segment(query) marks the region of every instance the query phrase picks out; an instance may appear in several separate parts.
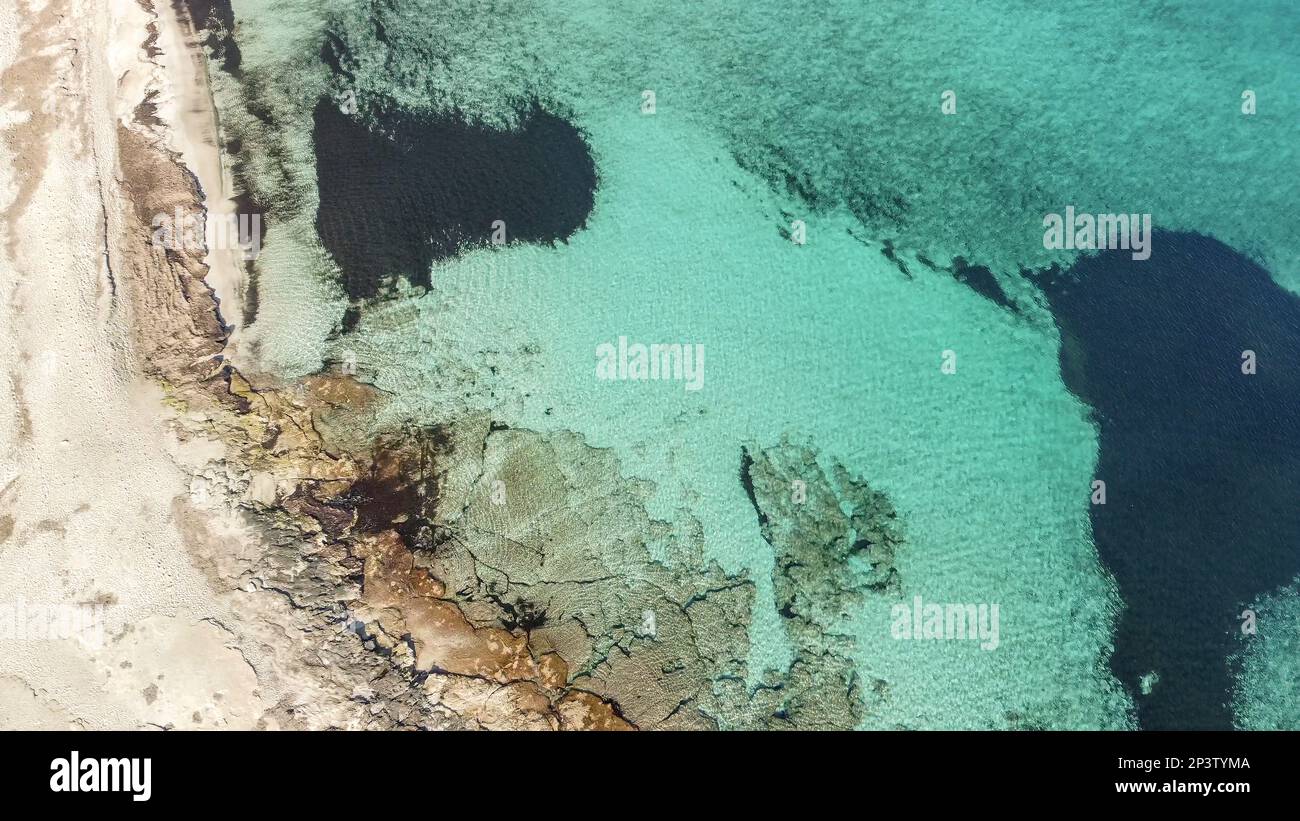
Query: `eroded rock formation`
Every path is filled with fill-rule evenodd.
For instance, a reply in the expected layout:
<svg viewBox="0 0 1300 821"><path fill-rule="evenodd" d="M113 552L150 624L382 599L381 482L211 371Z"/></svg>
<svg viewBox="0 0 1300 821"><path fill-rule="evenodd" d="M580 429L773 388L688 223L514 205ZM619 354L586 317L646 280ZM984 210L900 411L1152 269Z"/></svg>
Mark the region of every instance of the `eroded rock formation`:
<svg viewBox="0 0 1300 821"><path fill-rule="evenodd" d="M655 520L645 510L652 486L624 476L614 452L590 447L578 434L511 430L479 416L381 428L375 423L386 396L349 375L328 371L288 385L263 375L246 375L223 361L224 328L199 255L151 244L151 215L202 206L195 180L162 145L157 118L139 118L118 131L123 190L132 204L124 216L125 282L143 369L163 385L178 441L210 444L217 452L192 469L194 500L177 499L175 514L197 534L207 527L203 503L234 506L259 536L254 550L223 549L221 540L195 538L193 553L215 587L250 597L272 597L289 616L272 621L250 603L244 625L225 625L268 691L292 689L284 683L311 680L318 693L310 700L286 694L264 725L289 727L610 729L751 727L832 728L857 726L867 705L844 624L866 596L895 591L894 553L901 541L888 500L839 468L825 474L810 449L788 443L745 451L741 476L777 560L774 583L795 661L786 671L749 671L747 664L754 584L704 559L702 528L684 513L673 524ZM799 500L789 492L795 481L803 483ZM865 688L878 698L882 681Z"/></svg>

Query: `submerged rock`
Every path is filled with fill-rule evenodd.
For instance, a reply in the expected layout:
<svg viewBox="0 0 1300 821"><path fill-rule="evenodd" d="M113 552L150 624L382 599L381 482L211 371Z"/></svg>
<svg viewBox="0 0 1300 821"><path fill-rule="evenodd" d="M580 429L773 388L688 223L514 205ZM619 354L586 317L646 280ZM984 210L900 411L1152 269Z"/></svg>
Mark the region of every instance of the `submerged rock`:
<svg viewBox="0 0 1300 821"><path fill-rule="evenodd" d="M875 596L883 600L897 595L900 583L893 559L903 540L894 509L886 497L835 463L829 473L819 465L816 450L784 440L772 448L744 448L739 475L760 522L762 535L776 552L773 576L777 607L797 658L784 679L757 693L773 707L764 723L848 729L858 725L869 698L874 706L882 701L888 686L883 680L864 693L856 673L849 623Z"/></svg>

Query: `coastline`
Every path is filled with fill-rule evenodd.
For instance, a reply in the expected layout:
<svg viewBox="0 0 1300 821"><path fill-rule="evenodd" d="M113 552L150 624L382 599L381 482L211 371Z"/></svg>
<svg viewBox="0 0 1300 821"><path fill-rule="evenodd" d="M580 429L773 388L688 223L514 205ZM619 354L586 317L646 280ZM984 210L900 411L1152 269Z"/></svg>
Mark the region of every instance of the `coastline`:
<svg viewBox="0 0 1300 821"><path fill-rule="evenodd" d="M148 3L103 5L83 0L32 2L26 20L0 20L22 35L4 55L3 82L10 103L0 160L4 262L0 270L0 349L6 356L0 387L15 400L0 424L0 605L7 651L0 655L0 727L101 729L252 729L396 726L398 718L373 714L354 694L385 663L351 639L323 631L319 617L290 596L263 591L271 530L241 507L239 493L250 486L232 429L249 400L229 392L222 363L227 338L201 250L165 250L151 241L153 215L202 209L197 176L180 164L165 116L171 78L155 62L160 24ZM301 545L280 535L285 575L293 576ZM330 643L342 647L337 668L326 657ZM351 590L332 577L322 590Z"/></svg>
<svg viewBox="0 0 1300 821"><path fill-rule="evenodd" d="M177 154L182 165L195 176L202 198L201 203L210 237L215 223L238 219L238 207L232 196L233 182L221 148L218 116L209 82L207 60L199 41L195 24L182 11L180 4L170 3L156 15L158 54L154 60L163 76L156 89L157 115L171 126L167 131L169 148ZM223 354L228 361L237 358L238 342L245 312L246 275L236 248L210 247L202 262L208 268L204 280L213 291L221 318L229 330Z"/></svg>
<svg viewBox="0 0 1300 821"><path fill-rule="evenodd" d="M211 255L191 249L164 249L150 241L153 216L222 201L215 135L204 128L215 120L202 72L179 70L197 51L167 7L152 15L147 2L84 14L77 0L55 0L32 26L33 53L49 38L95 43L74 93L96 114L77 124L35 118L29 142L9 141L30 155L15 158L16 167L41 168L39 133L62 139L89 130L100 143L80 178L99 182L102 208L67 212L105 249L103 271L77 270L98 288L98 317L42 315L34 324L113 336L107 346L125 354L106 370L121 378L109 393L137 413L114 427L125 434L152 436L90 462L67 454L68 438L49 444L42 428L76 406L90 415L84 439L96 439L100 418L123 415L64 391L46 398L23 386L20 368L6 373L21 412L10 422L18 462L3 482L5 558L41 552L81 568L97 586L87 596L106 605L105 647L88 650L72 639L52 643L65 663L51 667L48 637L31 637L36 666L8 661L0 676L18 708L0 718L5 726L172 727L320 728L629 726L596 695L566 689L555 660L536 660L519 638L500 628L471 624L453 603L405 601L401 594L366 603L356 582L362 563L422 588L437 584L396 548L390 531L346 545L333 539L350 513L323 507L299 487L300 479L326 497L346 491L369 466L365 442L347 441L349 425L339 425L327 448L316 429L329 429L330 416L364 415L376 395L354 381L317 376L283 389L252 386L226 360L229 335L217 306L229 277L209 282ZM22 469L57 458L72 471L92 471L101 487L115 475L123 492L157 502L139 530L116 527L112 517L77 531L36 513L72 504L87 522L86 503L32 493ZM54 290L73 285L35 260L21 238L24 215L44 216L69 198L46 174L30 200L5 210L19 297L30 267ZM415 687L425 677L390 676L393 659L415 674L414 651L401 607L413 604L428 624L419 648L432 647L446 679ZM75 607L11 569L1 578L0 599L36 598ZM158 552L168 557L157 579L142 570ZM76 553L87 541L114 548L89 558ZM87 340L60 340L58 354L71 353ZM351 617L348 604L368 611L369 622ZM139 687L102 698L134 677ZM191 49L168 57L159 44ZM39 73L33 77L33 101L43 89ZM156 494L139 485L143 476L157 484ZM138 601L116 588L143 590ZM60 536L55 546L32 531ZM379 624L397 619L391 636ZM12 361L38 359L21 351ZM103 225L86 217L103 212Z"/></svg>
<svg viewBox="0 0 1300 821"><path fill-rule="evenodd" d="M325 625L336 625L308 656L334 655L326 664L346 681L334 689L335 714L316 717L306 726L393 727L406 724L401 712L434 710L427 693L396 677L387 678L388 690L370 684L393 658L414 674L418 655L437 655L436 667L454 675L436 689L441 714L419 724L443 728L494 727L627 726L599 698L578 692L557 700L537 688L558 686L555 664L533 658L518 638L501 629L471 624L454 604L422 601L439 583L414 566L390 530L343 543L353 515L328 503L369 471L373 457L363 436L371 430L368 415L381 398L371 389L337 373L311 377L289 386L253 386L230 362L229 337L217 309L226 304L219 290L240 274L237 265L211 283L210 261L229 262L231 255L184 259L188 315L184 321L194 333L184 356L175 357L176 328L152 328L139 339L146 348L156 339L168 340L149 357L170 388L168 398L186 411L175 421L180 437L200 439L210 432L185 425L197 416L227 448L218 465L194 465L203 495L226 497L255 519L263 529L257 568L244 568L236 580L245 593L279 592L289 600L300 631L309 636ZM187 192L202 209L231 207L225 187L203 181L227 182L215 132L216 112L206 81L206 56L174 6L160 13L164 37L203 64L197 70L165 70L158 82L189 87L173 96L192 105L169 107L179 123L165 145L182 147L164 161L140 145L125 153L150 167L137 175L156 182L167 177L159 162L174 163L173 181L191 174L196 185ZM365 563L365 576L395 574L390 585L369 584L377 592L394 583L410 588L407 595L389 593L375 603L353 581ZM156 188L133 203L142 228L151 209L170 204L150 198ZM175 327L179 318L154 309L141 330L161 315ZM285 726L295 726L301 703L286 717ZM379 689L384 709L366 707ZM131 145L136 137L122 128L122 145ZM299 574L304 561L314 567L305 581ZM187 155L200 164L198 169L185 163ZM393 630L384 631L384 623L396 619ZM182 66L187 60L176 57L169 64ZM422 631L416 619L430 622Z"/></svg>
<svg viewBox="0 0 1300 821"><path fill-rule="evenodd" d="M803 527L765 534L777 552L784 627L799 653L788 671L746 670L754 582L705 561L699 522L661 522L646 513L646 483L627 477L613 452L590 447L578 434L513 430L484 416L378 428L384 393L333 369L286 384L238 370L222 308L239 299L239 266L219 272L223 256L151 242L155 215L230 205L205 71L189 70L200 47L159 0L138 3L64 16L63 29L35 24L33 32L95 44L67 59L87 63L69 92L86 102L86 123L41 123L57 139L90 132L95 142L79 180L91 179L99 207L74 210L83 258L102 246L102 266L40 270L51 290L97 288L94 319L82 309L39 318L81 335L57 343L69 355L106 334L117 357L92 369L117 378L90 397L67 391L34 397L17 368L7 375L26 417L10 422L20 462L14 478L0 477L0 550L47 553L97 584L92 595L109 604L108 652L82 653L69 641L58 645L76 672L29 666L7 674L33 694L33 707L0 723L24 727L43 709L90 727L697 729L728 727L852 728L866 709L883 710L887 683L861 688L849 653L830 628L836 613L808 603L849 570L853 526L840 508L848 504L889 534L889 504L863 484L829 479L811 452L786 442L753 453L751 500L761 521L784 504L782 488L799 477L817 502L783 517L806 517ZM51 505L24 476L54 461L121 491L120 506L81 531L44 525L37 511ZM105 418L128 441L110 453L70 450L43 430L72 406L84 411L78 446L98 445ZM47 175L31 196L48 212L69 198ZM6 238L30 261L29 237L10 205ZM873 581L837 592L836 607L852 606L883 588ZM107 714L92 695L131 682ZM10 571L0 584L0 599L22 589L24 575ZM838 533L834 555L799 533ZM20 143L22 167L42 168L31 143ZM150 514L124 529L122 512L141 506ZM77 12L85 0L52 0L47 8ZM61 493L58 504L74 508L85 494Z"/></svg>
<svg viewBox="0 0 1300 821"><path fill-rule="evenodd" d="M92 633L67 638L37 624L9 625L9 648L0 660L4 726L96 729L162 727L255 727L266 710L255 676L221 625L234 619L234 604L208 581L191 556L191 546L204 546L209 534L188 531L176 502L187 497L190 480L176 459L185 446L175 440L161 418L158 386L143 377L131 330L138 311L131 301L127 259L118 239L123 229L115 125L126 111L131 88L139 88L141 45L146 37L142 7L119 3L113 15L102 4L55 0L27 4L2 24L19 36L3 59L7 114L3 139L3 253L0 343L6 358L1 387L14 400L0 425L0 554L0 599L10 612L45 613L54 619L93 611ZM233 521L213 519L232 542L244 538Z"/></svg>
<svg viewBox="0 0 1300 821"><path fill-rule="evenodd" d="M1044 104L1059 77L1101 78L1090 39L1025 21L1023 52L1056 60L1052 78L1000 59L996 14L963 21L987 47L956 68L900 45L946 20L839 4L789 37L770 25L730 26L726 14L662 22L631 4L569 16L556 3L498 20L394 4L281 5L233 0L17 0L0 17L0 507L0 727L392 729L1071 728L1295 725L1292 694L1268 686L1296 649L1221 631L1223 619L1293 620L1295 541L1270 517L1293 481L1286 442L1295 372L1275 363L1300 347L1298 306L1263 262L1288 252L1286 226L1266 213L1286 192L1260 169L1289 159L1272 66L1294 64L1283 42L1265 42L1273 14L1197 27L1177 18L1134 16L1134 29L1168 49L1115 55L1130 77L1168 77L1181 94L1143 102L1141 118L1115 109ZM553 150L512 151L526 118L481 130L475 112L513 111L538 88L533 106L577 133L601 174L591 223L548 247L517 217L560 210L554 198L521 196L511 182L565 179ZM1039 268L1036 210L1096 211L1101 201L1151 215L1142 267L1099 252ZM707 390L613 385L587 361L606 339L660 340L711 349ZM940 597L1006 614L1004 635L970 653L902 640L887 618L901 600L913 626ZM505 248L451 249L432 266L404 250L503 215ZM255 268L217 229L251 215L275 220L274 246ZM841 17L885 34L826 59L813 49ZM761 84L728 57L733 50L804 68ZM942 176L924 174L925 146L967 191L946 215ZM173 216L207 228L201 241L161 242L156 227ZM1151 153L1180 158L1179 174L1111 172ZM963 116L928 105L890 118L961 79ZM667 118L633 105L652 63ZM1034 230L980 232L980 202ZM1252 84L1248 112L1217 85L1237 68ZM1205 152L1179 138L1184 112L1200 110ZM1135 349L1167 365L1160 379L1130 367ZM680 49L632 48L669 30ZM1009 92L968 107L970 85ZM1203 190L1260 212L1245 220ZM584 59L567 59L574 32L584 31ZM855 144L832 136L871 120ZM1283 444L1254 459L1257 440Z"/></svg>

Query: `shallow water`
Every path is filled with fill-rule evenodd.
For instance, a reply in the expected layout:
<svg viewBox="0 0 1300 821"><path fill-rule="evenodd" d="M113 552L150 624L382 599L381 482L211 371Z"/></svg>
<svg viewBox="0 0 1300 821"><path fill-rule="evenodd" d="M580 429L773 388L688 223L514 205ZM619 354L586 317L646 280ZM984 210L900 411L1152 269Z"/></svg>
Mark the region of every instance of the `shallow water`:
<svg viewBox="0 0 1300 821"><path fill-rule="evenodd" d="M398 399L393 413L438 419L467 407L487 409L508 425L577 431L618 453L627 472L656 483L653 512L667 520L699 519L710 551L729 568L750 568L759 585L752 661L779 667L789 659L770 600L771 557L737 475L743 444L771 445L787 434L811 442L891 496L908 542L898 561L906 598L1001 605L1001 647L893 641L887 607L848 619L863 675L890 681L894 713L870 719L882 726L1126 726L1140 674L1167 670L1136 715L1163 725L1222 723L1227 676L1191 693L1177 671L1191 660L1222 659L1229 642L1189 640L1208 623L1183 618L1184 586L1206 584L1220 610L1245 605L1288 581L1285 561L1237 586L1218 586L1212 568L1158 574L1148 600L1130 565L1132 536L1181 517L1186 495L1107 520L1088 501L1095 476L1154 483L1128 457L1154 458L1147 442L1110 444L1154 413L1176 415L1172 390L1135 405L1124 368L1096 371L1096 358L1144 328L1173 330L1217 316L1203 305L1247 268L1253 276L1240 298L1266 312L1287 304L1251 258L1282 287L1294 287L1300 240L1289 210L1294 197L1297 102L1284 90L1300 59L1287 36L1298 16L1291 5L1087 3L1050 11L1025 3L831 3L806 11L771 2L694 4L680 9L589 3L318 3L236 0L242 75L216 78L225 128L241 138L241 171L274 219L258 269L259 318L248 330L265 367L290 375L346 359ZM1174 299L1186 272L1172 261L1133 271L1122 306L1039 291L1020 271L1073 262L1074 253L1044 249L1042 216L1065 209L1153 213L1157 226L1216 237L1244 255L1193 281L1202 301ZM444 208L459 233L440 250L422 244L443 223L410 188L448 179L526 201L556 176L522 179L494 157L488 134L509 133L533 105L579 130L600 178L590 212L535 231L529 218L502 213L508 246L490 244L491 203ZM355 224L381 223L355 241L387 238L370 256L320 230L320 220L346 226L349 196L318 185L320 156L341 156L312 138L321 110L391 138L393 111L419 122L452 122L463 140L396 139L412 156L410 178L389 169L348 178L378 186L353 204ZM596 350L619 340L704 346L703 382L598 380ZM1194 379L1222 333L1199 348L1149 355L1173 383L1218 391ZM1172 431L1160 453L1180 453L1220 434L1222 419L1208 414ZM1233 467L1282 497L1296 480L1244 459ZM359 305L385 271L427 286ZM1276 422L1289 383L1250 400ZM1286 529L1266 527L1267 555L1287 554ZM1218 496L1216 525L1231 526L1235 495ZM1214 556L1212 543L1193 542L1178 563ZM1126 607L1112 676L1109 657L1122 595ZM1256 93L1258 114L1241 114L1242 90ZM1118 422L1099 424L1076 394ZM941 111L944 90L955 91L956 114ZM326 166L330 184L358 168ZM1185 462L1162 468L1196 480Z"/></svg>

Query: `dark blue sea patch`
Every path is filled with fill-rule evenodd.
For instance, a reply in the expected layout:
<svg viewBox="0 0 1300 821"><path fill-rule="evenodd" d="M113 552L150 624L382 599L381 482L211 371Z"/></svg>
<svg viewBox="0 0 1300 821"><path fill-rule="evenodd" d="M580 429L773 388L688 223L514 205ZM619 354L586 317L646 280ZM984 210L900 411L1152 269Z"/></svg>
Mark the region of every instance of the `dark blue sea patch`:
<svg viewBox="0 0 1300 821"><path fill-rule="evenodd" d="M1300 570L1300 299L1276 285L1267 271L1225 244L1198 234L1155 231L1151 259L1134 261L1129 251L1109 251L1080 258L1071 270L1026 273L1044 292L1061 333L1060 366L1066 386L1094 409L1101 439L1097 478L1106 482L1106 504L1091 506L1094 537L1101 557L1117 581L1125 606L1117 626L1111 669L1133 694L1145 728L1228 728L1232 722L1229 705L1233 676L1227 660L1241 626L1243 609L1257 597L1290 582ZM1253 351L1258 372L1243 374L1243 354ZM1141 677L1157 673L1149 694L1142 694Z"/></svg>
<svg viewBox="0 0 1300 821"><path fill-rule="evenodd" d="M507 242L551 243L564 240L583 227L592 208L597 184L596 168L583 134L573 125L534 102L518 117L519 127L503 131L467 121L457 112L434 117L397 112L375 115L371 123L343 112L332 100L322 99L315 108L313 135L319 193L316 228L321 241L343 271L345 290L354 300L375 296L389 277L400 276L418 285L429 285L431 263L492 241L496 221L501 221Z"/></svg>

